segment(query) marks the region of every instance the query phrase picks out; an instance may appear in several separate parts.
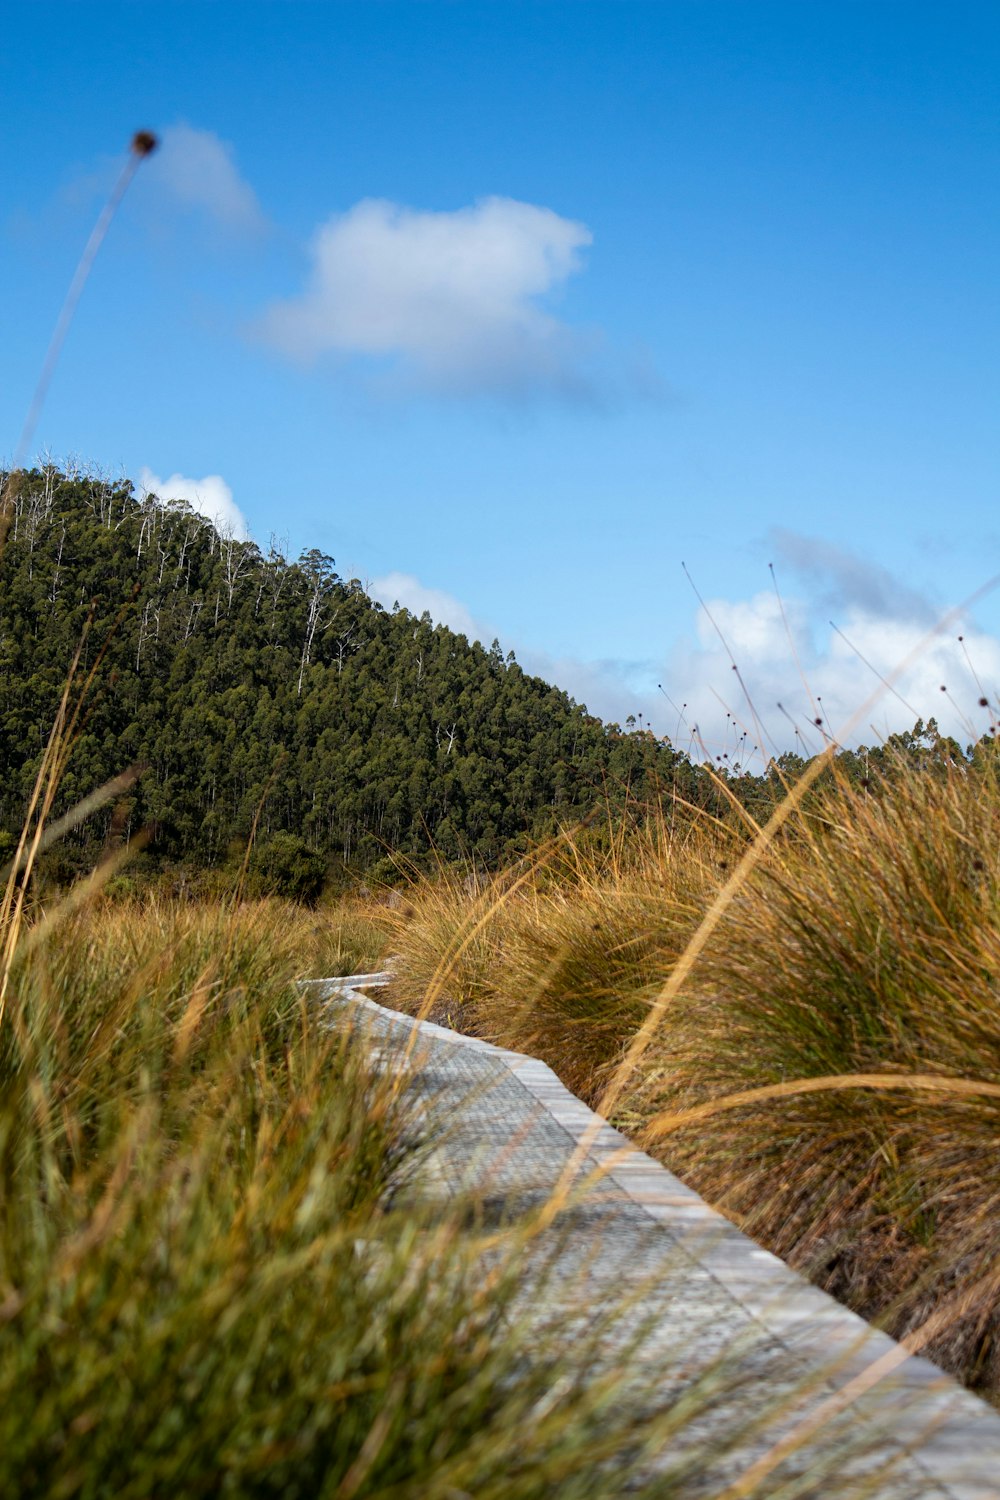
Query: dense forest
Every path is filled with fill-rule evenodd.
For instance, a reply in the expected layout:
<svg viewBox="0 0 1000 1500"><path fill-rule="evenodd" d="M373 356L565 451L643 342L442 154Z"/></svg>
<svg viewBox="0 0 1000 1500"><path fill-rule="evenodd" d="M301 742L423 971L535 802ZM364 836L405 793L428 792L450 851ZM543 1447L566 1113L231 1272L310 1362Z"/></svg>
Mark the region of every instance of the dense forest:
<svg viewBox="0 0 1000 1500"><path fill-rule="evenodd" d="M385 610L355 581L338 577L333 559L313 549L293 560L223 534L187 505L135 494L130 483L47 468L5 477L6 536L0 563L0 831L8 847L21 821L73 654L85 636L79 678L102 657L60 797L65 807L132 764L144 767L124 806L105 812L71 837L60 859L82 866L109 836L148 827L154 835L144 862L218 866L239 856L254 828L260 849L294 838L321 855L329 875L385 868L388 852L496 862L601 802L682 784L693 798L716 796L710 782L666 741L604 724L556 688L528 674L496 642L488 649L403 608Z"/></svg>
<svg viewBox="0 0 1000 1500"><path fill-rule="evenodd" d="M185 504L136 494L130 482L46 468L2 476L0 576L0 856L14 845L71 661L83 640L78 682L98 663L56 813L133 765L142 769L129 793L78 829L48 861L49 877L68 880L107 845L145 829L150 840L139 870L223 868L239 862L253 838L256 865L292 887L389 875L398 855L419 863L429 855L493 866L593 810L671 801L729 818L740 803L759 818L804 762L784 755L757 778L727 764L708 771L647 730L602 723L563 692L524 671L495 641L489 649L403 608L385 609L316 549L295 560L224 534ZM844 773L862 782L900 752L916 763L964 754L931 723L880 748L839 757Z"/></svg>

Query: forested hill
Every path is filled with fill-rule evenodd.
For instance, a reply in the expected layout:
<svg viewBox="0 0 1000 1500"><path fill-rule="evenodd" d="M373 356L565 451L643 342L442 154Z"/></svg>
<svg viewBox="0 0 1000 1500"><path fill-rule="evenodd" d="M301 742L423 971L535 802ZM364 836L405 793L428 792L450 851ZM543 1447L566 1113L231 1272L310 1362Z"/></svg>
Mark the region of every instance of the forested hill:
<svg viewBox="0 0 1000 1500"><path fill-rule="evenodd" d="M68 848L81 863L108 837L113 815L119 835L149 825L155 834L148 859L203 865L224 863L245 846L258 811L258 841L291 834L321 851L331 872L367 870L391 850L418 855L431 848L495 863L565 818L582 815L606 795L684 780L697 795L708 783L670 744L603 724L557 689L526 673L495 642L491 650L403 609L385 610L316 550L296 560L224 536L186 505L136 496L130 484L45 470L5 479L8 528L0 566L0 833L7 845L21 821L70 662L91 612L82 666L106 651L60 798L66 806L135 762L147 764L125 807L96 817Z"/></svg>

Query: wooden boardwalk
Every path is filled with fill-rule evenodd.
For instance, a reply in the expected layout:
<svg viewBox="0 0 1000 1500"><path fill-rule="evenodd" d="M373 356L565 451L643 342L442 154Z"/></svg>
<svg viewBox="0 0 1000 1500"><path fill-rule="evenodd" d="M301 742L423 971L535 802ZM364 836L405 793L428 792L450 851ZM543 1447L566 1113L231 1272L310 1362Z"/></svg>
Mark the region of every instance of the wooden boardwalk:
<svg viewBox="0 0 1000 1500"><path fill-rule="evenodd" d="M355 1028L385 1067L408 1068L426 1142L412 1190L424 1201L458 1204L463 1198L508 1221L547 1202L555 1188L575 1184L561 1212L532 1245L521 1302L543 1325L572 1328L601 1321L605 1367L629 1370L628 1398L662 1411L665 1402L684 1403L691 1416L653 1466L677 1473L677 1496L829 1497L833 1500L1000 1500L1000 1415L929 1362L906 1351L763 1250L566 1090L544 1063L385 1009L362 992L389 984L382 974L312 982L310 989L337 1025Z"/></svg>

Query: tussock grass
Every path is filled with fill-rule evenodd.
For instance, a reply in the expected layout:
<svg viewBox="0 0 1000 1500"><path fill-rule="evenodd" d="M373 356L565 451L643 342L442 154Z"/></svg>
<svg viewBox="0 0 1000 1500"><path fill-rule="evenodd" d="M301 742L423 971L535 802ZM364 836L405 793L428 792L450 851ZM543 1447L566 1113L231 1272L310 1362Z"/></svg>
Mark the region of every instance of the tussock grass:
<svg viewBox="0 0 1000 1500"><path fill-rule="evenodd" d="M384 964L388 939L387 926L381 907L345 896L313 913L303 913L301 908L295 909L295 917L303 929L303 971L315 976L333 977L378 971Z"/></svg>
<svg viewBox="0 0 1000 1500"><path fill-rule="evenodd" d="M646 1012L664 973L697 926L708 892L716 890L734 835L723 830L688 830L685 837L666 838L664 828L635 829L628 845L565 844L526 876L508 873L470 893L452 879L426 884L411 894L409 907L396 916L391 942L395 952L393 991L416 1009L434 982L448 1000L442 1009L462 1026L499 1044L545 1057L573 1090L593 1103ZM510 881L523 882L509 895Z"/></svg>
<svg viewBox="0 0 1000 1500"><path fill-rule="evenodd" d="M642 1020L668 969L685 946L743 841L737 832L714 825L692 825L678 833L660 822L632 827L626 841L564 840L545 861L477 883L448 873L414 885L401 909L387 914L393 958L393 997L416 1014L434 997L437 1016L499 1044L543 1056L574 1091L594 1103Z"/></svg>
<svg viewBox="0 0 1000 1500"><path fill-rule="evenodd" d="M1000 1084L1000 788L995 761L983 759L974 771L959 766L901 775L875 796L835 782L729 912L678 1012L657 1040L635 1108L641 1118L761 1085L865 1072ZM704 1191L742 1219L751 1232L869 1316L880 1314L898 1337L919 1326L942 1300L981 1287L931 1347L930 1353L970 1383L995 1393L1000 1389L996 1285L987 1276L998 1255L1000 1101L988 1094L885 1087L794 1095L707 1121L662 1145Z"/></svg>
<svg viewBox="0 0 1000 1500"><path fill-rule="evenodd" d="M587 1497L616 1491L671 1497L699 1494L704 1469L770 1413L758 1400L750 1418L736 1408L746 1373L714 1366L662 1401L635 1374L642 1327L609 1358L605 1345L621 1309L589 1309L568 1328L518 1302L524 1233L481 1236L460 1204L453 1218L403 1192L420 1146L399 1080L373 1076L349 1031L317 1025L295 980L316 957L316 916L267 901L227 910L184 902L99 900L74 911L29 917L11 967L6 1020L0 1035L0 1493L31 1497L262 1496L507 1497ZM729 1415L712 1426L711 1456L690 1429L724 1399Z"/></svg>
<svg viewBox="0 0 1000 1500"><path fill-rule="evenodd" d="M0 1491L21 1495L219 1493L224 1485L260 1484L253 1493L305 1493L338 1458L345 1470L359 1452L391 1373L377 1340L392 1333L389 1319L377 1331L368 1318L379 1281L354 1248L387 1182L401 1141L387 1102L344 1048L309 1024L293 984L295 945L263 906L238 914L146 907L141 924L120 908L70 918L12 970L8 1022L0 1038L0 1330ZM398 1264L402 1225L384 1235L390 1263ZM417 1365L430 1354L417 1322L410 1352ZM314 1317L323 1304L332 1310L326 1326Z"/></svg>
<svg viewBox="0 0 1000 1500"><path fill-rule="evenodd" d="M386 1205L386 1191L406 1149L403 1113L337 1036L316 1027L295 987L302 935L264 903L236 913L146 904L140 921L119 906L70 918L13 967L0 1056L0 1492L24 1496L273 1495L455 1494L472 1478L509 1465L534 1475L531 1484L510 1493L540 1493L552 1452L569 1475L590 1462L572 1438L589 1420L554 1422L547 1438L524 1444L524 1417L547 1389L545 1362L514 1385L515 1350L496 1330L506 1300L502 1276L477 1289L469 1278L466 1240Z"/></svg>
<svg viewBox="0 0 1000 1500"><path fill-rule="evenodd" d="M982 752L974 764L900 765L868 788L849 784L833 770L797 809L740 887L656 1028L614 1107L617 1120L764 1243L897 1337L913 1333L946 1304L954 1310L928 1346L932 1356L977 1389L1000 1393L1000 1333L997 1316L1000 1101L987 1095L1000 1081L1000 785L995 756ZM467 946L462 939L476 924L467 896L442 881L415 889L393 935L400 997L417 1010L436 959L454 1023L544 1058L574 1090L597 1102L751 835L694 821L683 838L653 816L601 856L584 837L506 900L498 886L478 892L479 925ZM882 1077L882 1086L824 1085L811 1093L793 1084L847 1076ZM723 1108L733 1094L782 1084L784 1095ZM694 1108L701 1116L683 1126L678 1116Z"/></svg>

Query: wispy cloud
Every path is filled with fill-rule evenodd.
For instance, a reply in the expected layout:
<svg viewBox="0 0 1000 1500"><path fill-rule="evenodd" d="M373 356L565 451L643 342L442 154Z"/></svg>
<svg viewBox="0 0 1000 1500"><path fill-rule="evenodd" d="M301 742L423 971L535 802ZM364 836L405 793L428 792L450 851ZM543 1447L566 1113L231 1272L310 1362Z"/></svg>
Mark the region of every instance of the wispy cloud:
<svg viewBox="0 0 1000 1500"><path fill-rule="evenodd" d="M428 612L435 624L442 624L472 640L491 639L464 604L446 591L423 585L415 575L393 571L371 581L367 589L371 595L389 609L398 603L418 617Z"/></svg>
<svg viewBox="0 0 1000 1500"><path fill-rule="evenodd" d="M486 394L517 399L544 393L580 398L591 392L586 367L594 340L557 319L542 301L582 267L581 253L593 238L586 226L546 208L501 197L491 197L452 212L417 211L382 200L365 200L327 221L313 237L311 274L301 296L271 305L258 328L264 338L292 358L310 361L327 354L364 358L405 386L454 395Z"/></svg>
<svg viewBox="0 0 1000 1500"><path fill-rule="evenodd" d="M223 535L231 535L242 541L249 539L249 531L245 518L234 500L232 491L221 475L211 474L198 479L175 473L163 480L146 466L140 470L140 484L147 493L155 495L162 500L184 500L198 513L210 520Z"/></svg>
<svg viewBox="0 0 1000 1500"><path fill-rule="evenodd" d="M924 596L899 580L888 570L853 552L822 539L806 536L785 528L773 528L770 534L777 560L788 564L791 570L810 585L819 589L821 601L832 608L859 607L872 616L901 617L932 624L936 616L933 604Z"/></svg>
<svg viewBox="0 0 1000 1500"><path fill-rule="evenodd" d="M254 191L237 168L233 146L213 132L181 122L163 128L159 152L151 160L147 175L147 196L161 203L165 201L184 211L201 214L217 226L237 233L258 233L266 227L266 220Z"/></svg>

